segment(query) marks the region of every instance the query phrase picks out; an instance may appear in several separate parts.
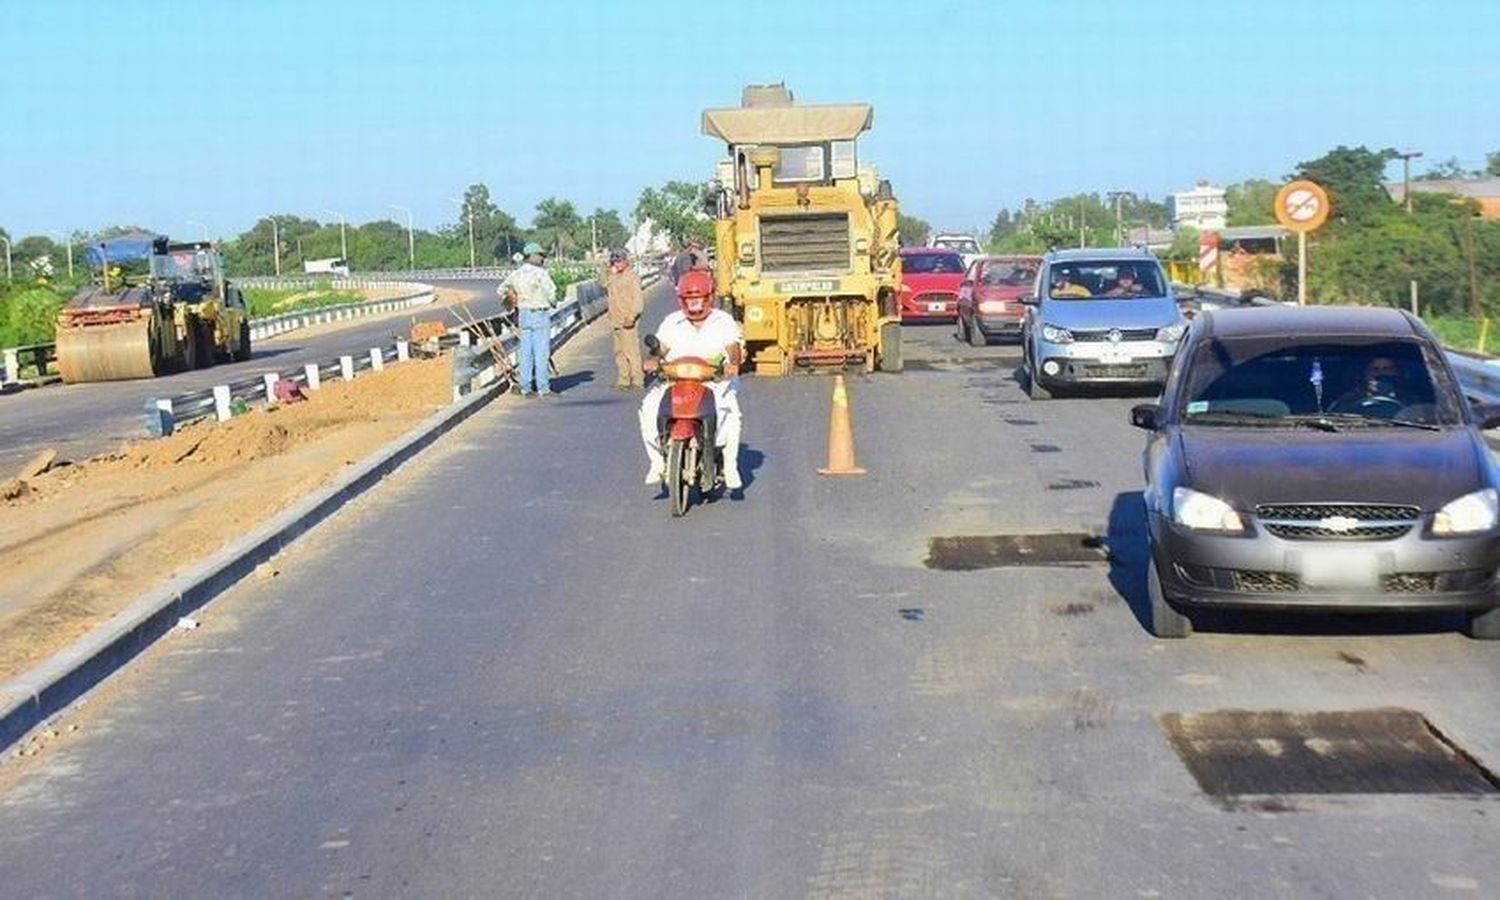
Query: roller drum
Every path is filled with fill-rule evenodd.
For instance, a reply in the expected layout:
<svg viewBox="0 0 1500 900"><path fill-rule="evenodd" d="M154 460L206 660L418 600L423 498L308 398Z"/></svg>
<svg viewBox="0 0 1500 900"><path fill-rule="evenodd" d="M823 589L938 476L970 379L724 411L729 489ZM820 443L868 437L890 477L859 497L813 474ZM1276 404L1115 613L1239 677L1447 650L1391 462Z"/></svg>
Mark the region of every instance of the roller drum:
<svg viewBox="0 0 1500 900"><path fill-rule="evenodd" d="M56 338L57 365L63 381L73 383L148 378L157 375L162 367L159 331L155 327L156 317L142 317L131 322L59 327Z"/></svg>

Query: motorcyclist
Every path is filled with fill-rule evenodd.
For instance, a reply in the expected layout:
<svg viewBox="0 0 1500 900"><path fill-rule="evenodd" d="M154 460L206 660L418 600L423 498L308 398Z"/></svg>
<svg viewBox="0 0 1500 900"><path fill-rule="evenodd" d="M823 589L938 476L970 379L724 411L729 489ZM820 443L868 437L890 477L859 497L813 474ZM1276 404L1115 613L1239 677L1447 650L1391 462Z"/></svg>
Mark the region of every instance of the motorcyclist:
<svg viewBox="0 0 1500 900"><path fill-rule="evenodd" d="M697 357L721 367L722 377L706 385L714 395L717 413L716 443L722 450L725 487L737 491L743 486L737 464L742 417L737 392L742 339L740 326L728 312L713 308L714 278L707 270L691 270L676 284L680 310L666 316L654 335L660 344L659 359L668 362L684 357ZM650 465L645 481L647 485L660 484L665 474L665 460L659 443L658 414L668 384L660 380L645 395L639 411L640 428ZM658 360L652 359L645 364L648 369L654 368Z"/></svg>

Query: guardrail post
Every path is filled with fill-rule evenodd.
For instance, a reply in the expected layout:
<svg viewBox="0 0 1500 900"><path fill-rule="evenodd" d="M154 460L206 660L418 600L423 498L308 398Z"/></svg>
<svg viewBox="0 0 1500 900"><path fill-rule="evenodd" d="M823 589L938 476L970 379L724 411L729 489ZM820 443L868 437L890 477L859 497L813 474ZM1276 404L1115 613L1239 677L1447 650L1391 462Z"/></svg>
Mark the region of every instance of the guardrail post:
<svg viewBox="0 0 1500 900"><path fill-rule="evenodd" d="M410 357L409 352L409 342L405 340L396 340L396 345L397 362L403 362L408 361Z"/></svg>
<svg viewBox="0 0 1500 900"><path fill-rule="evenodd" d="M262 376L267 403L274 402L276 398L275 393L276 385L280 378L279 373L266 373Z"/></svg>
<svg viewBox="0 0 1500 900"><path fill-rule="evenodd" d="M346 381L354 380L354 368L352 355L344 355L339 358L341 377Z"/></svg>
<svg viewBox="0 0 1500 900"><path fill-rule="evenodd" d="M321 386L321 372L319 364L315 363L309 363L304 366L305 379L308 390L318 390Z"/></svg>
<svg viewBox="0 0 1500 900"><path fill-rule="evenodd" d="M471 346L473 337L471 333L466 329L459 331L459 342L461 346L466 347Z"/></svg>
<svg viewBox="0 0 1500 900"><path fill-rule="evenodd" d="M372 347L369 351L369 357L372 371L382 371L384 366L383 351L381 348Z"/></svg>
<svg viewBox="0 0 1500 900"><path fill-rule="evenodd" d="M223 422L231 417L230 403L231 399L230 389L228 385L218 385L213 388L215 411L217 420Z"/></svg>
<svg viewBox="0 0 1500 900"><path fill-rule="evenodd" d="M4 349L4 361L5 373L3 379L0 379L0 384L9 384L19 381L19 355L17 349Z"/></svg>

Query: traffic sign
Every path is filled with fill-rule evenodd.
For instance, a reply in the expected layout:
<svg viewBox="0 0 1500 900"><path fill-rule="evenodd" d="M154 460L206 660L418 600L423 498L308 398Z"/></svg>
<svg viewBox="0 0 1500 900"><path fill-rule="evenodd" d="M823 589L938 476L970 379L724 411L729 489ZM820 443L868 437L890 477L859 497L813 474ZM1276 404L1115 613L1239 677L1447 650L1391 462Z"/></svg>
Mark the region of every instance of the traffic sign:
<svg viewBox="0 0 1500 900"><path fill-rule="evenodd" d="M1327 192L1319 185L1309 180L1295 180L1282 187L1275 198L1274 209L1278 222L1289 230L1299 233L1306 233L1315 230L1325 223L1329 215L1330 204Z"/></svg>

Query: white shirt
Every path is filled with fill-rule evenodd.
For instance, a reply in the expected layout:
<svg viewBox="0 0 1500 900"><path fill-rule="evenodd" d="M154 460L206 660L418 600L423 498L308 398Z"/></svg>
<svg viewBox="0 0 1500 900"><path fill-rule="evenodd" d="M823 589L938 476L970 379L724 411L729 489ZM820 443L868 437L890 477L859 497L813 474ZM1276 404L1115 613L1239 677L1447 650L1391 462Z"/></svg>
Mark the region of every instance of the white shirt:
<svg viewBox="0 0 1500 900"><path fill-rule="evenodd" d="M723 362L729 347L741 344L741 328L730 314L722 310L714 309L699 326L689 321L681 309L667 316L656 331L656 336L665 349L665 360L670 361L685 357L698 357L717 365Z"/></svg>

